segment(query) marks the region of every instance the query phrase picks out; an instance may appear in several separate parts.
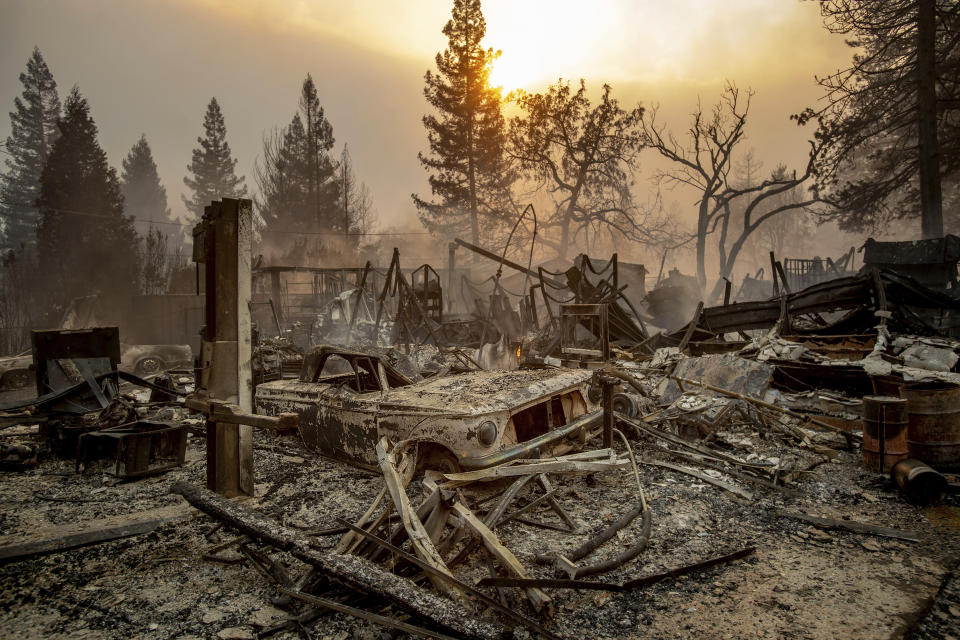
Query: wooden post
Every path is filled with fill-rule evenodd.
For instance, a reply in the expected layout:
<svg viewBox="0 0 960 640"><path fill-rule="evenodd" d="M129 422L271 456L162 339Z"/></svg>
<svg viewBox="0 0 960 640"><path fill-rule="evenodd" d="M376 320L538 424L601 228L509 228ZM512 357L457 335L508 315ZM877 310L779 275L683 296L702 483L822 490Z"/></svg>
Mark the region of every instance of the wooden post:
<svg viewBox="0 0 960 640"><path fill-rule="evenodd" d="M615 418L613 405L614 389L614 381L610 380L608 376L601 376L602 396L603 420L602 440L603 439L603 448L611 448L613 444L613 433Z"/></svg>
<svg viewBox="0 0 960 640"><path fill-rule="evenodd" d="M206 291L207 323L203 348L204 374L201 382L212 400L237 404L244 412L252 412L251 325L249 306L251 294L252 222L252 201L226 198L207 207L203 221L207 252L205 256L208 287ZM209 419L207 426L207 487L226 496L253 495L254 489L252 442L252 427Z"/></svg>
<svg viewBox="0 0 960 640"><path fill-rule="evenodd" d="M455 287L456 253L457 244L451 241L448 245L449 256L448 263L447 298L447 312L450 314L454 313L454 309L456 289Z"/></svg>

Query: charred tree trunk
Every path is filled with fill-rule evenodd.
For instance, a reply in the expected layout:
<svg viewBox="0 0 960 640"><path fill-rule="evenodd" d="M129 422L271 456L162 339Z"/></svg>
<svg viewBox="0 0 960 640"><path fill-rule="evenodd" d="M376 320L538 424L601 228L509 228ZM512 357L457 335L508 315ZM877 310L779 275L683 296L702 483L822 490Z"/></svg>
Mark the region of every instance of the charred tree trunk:
<svg viewBox="0 0 960 640"><path fill-rule="evenodd" d="M935 11L935 0L918 0L917 98L918 110L917 114L918 126L919 175L921 198L921 215L922 237L925 239L943 237L942 205L937 132L937 107L935 65L935 42L936 34Z"/></svg>

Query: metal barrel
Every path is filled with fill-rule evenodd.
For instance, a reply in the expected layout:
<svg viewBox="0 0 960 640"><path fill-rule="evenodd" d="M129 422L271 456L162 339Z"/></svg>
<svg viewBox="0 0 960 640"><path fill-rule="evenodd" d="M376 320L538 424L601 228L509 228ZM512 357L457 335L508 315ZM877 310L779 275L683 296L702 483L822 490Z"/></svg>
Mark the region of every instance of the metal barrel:
<svg viewBox="0 0 960 640"><path fill-rule="evenodd" d="M863 461L866 468L876 472L889 473L895 463L910 456L907 443L907 428L908 422L907 403L905 399L887 396L864 396L863 401Z"/></svg>
<svg viewBox="0 0 960 640"><path fill-rule="evenodd" d="M925 505L939 502L945 495L948 484L945 477L919 460L909 458L896 462L891 471L891 476L901 490L906 499L913 504Z"/></svg>
<svg viewBox="0 0 960 640"><path fill-rule="evenodd" d="M909 422L907 440L911 456L935 467L954 467L960 464L960 384L936 381L904 385L903 394L908 403Z"/></svg>

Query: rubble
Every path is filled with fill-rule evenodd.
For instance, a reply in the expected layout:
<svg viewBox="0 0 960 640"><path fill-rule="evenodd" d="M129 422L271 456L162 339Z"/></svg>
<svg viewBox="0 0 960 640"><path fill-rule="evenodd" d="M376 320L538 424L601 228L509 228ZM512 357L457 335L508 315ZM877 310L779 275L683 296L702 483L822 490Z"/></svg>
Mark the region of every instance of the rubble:
<svg viewBox="0 0 960 640"><path fill-rule="evenodd" d="M390 268L306 272L332 284L319 311L324 331L354 345L295 345L290 308L271 311L278 337L257 341L246 372L233 351L207 339L196 386L188 372L171 371L150 381L119 372L111 354L104 369L91 368L82 356L44 358L42 396L0 405L5 510L0 515L0 623L26 637L38 636L376 637L383 631L440 638L789 636L800 626L810 638L904 636L916 629L957 629L923 614L953 569L959 513L954 450L918 436L929 422L953 425L958 353L950 318L958 309L956 300L897 273L880 271L829 279L837 265L781 272L782 294L769 300L696 307L672 333L648 334L649 309L639 311L619 280L618 261L579 257L568 270L535 270L459 242L536 282L516 311L496 275L489 300L475 302L474 331L455 327L443 276L427 264L404 273L395 250ZM873 395L899 395L909 417L904 451L873 412ZM867 455L912 456L885 473L871 470ZM245 408L245 374L257 401ZM816 282L794 292L799 275Z"/></svg>

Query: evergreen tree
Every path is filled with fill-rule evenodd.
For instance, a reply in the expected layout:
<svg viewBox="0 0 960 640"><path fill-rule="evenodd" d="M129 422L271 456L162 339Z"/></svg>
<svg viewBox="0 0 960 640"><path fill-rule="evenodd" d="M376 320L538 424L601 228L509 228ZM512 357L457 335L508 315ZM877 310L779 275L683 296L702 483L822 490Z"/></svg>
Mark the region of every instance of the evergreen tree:
<svg viewBox="0 0 960 640"><path fill-rule="evenodd" d="M39 217L36 201L39 195L39 182L44 163L58 134L57 123L61 107L54 79L39 50L35 47L26 67L26 72L20 74L19 79L23 86L23 93L14 101L15 111L10 113L11 133L6 142L6 171L0 180L0 251L12 250L22 245L33 245L36 240L36 229Z"/></svg>
<svg viewBox="0 0 960 640"><path fill-rule="evenodd" d="M265 136L263 156L257 160L255 168L255 177L259 193L255 197L255 204L268 232L288 232L298 228L304 228L307 223L304 214L306 198L306 188L301 169L305 133L300 115L296 114L288 127L273 132Z"/></svg>
<svg viewBox="0 0 960 640"><path fill-rule="evenodd" d="M421 219L428 229L448 235L469 232L472 242L479 243L481 228L490 229L500 225L508 209L509 191L516 175L504 156L506 134L499 89L491 88L488 81L493 62L500 52L480 46L486 30L480 0L454 0L452 16L442 31L449 41L447 49L436 56L437 73L426 72L424 96L437 113L424 116L430 150L429 154L418 154L421 164L430 172L429 181L434 201L412 194Z"/></svg>
<svg viewBox="0 0 960 640"><path fill-rule="evenodd" d="M59 320L58 314L72 298L99 293L110 299L119 299L137 292L139 276L139 261L136 235L132 219L124 215L123 196L116 171L108 165L106 155L97 141L97 128L90 115L88 103L74 86L64 105L64 115L58 124L61 136L54 143L41 176L39 203L41 218L37 233L39 262L42 266L48 300L49 321Z"/></svg>
<svg viewBox="0 0 960 640"><path fill-rule="evenodd" d="M157 167L154 161L150 147L144 134L133 146L122 163L121 186L125 207L125 213L133 218L138 234L146 238L154 224L174 222L168 205L166 191L160 182Z"/></svg>
<svg viewBox="0 0 960 640"><path fill-rule="evenodd" d="M850 66L816 79L824 90L823 104L793 117L803 124L811 120L818 124L817 137L824 142L824 152L817 162L817 189L832 207L821 213L821 218L836 219L843 230L860 231L885 228L890 219L920 218L922 237L937 237L943 234L944 219L955 232L958 220L956 203L960 196L960 88L956 76L960 55L960 14L956 0L822 0L819 5L827 30L843 35L854 51Z"/></svg>
<svg viewBox="0 0 960 640"><path fill-rule="evenodd" d="M320 104L312 78L309 73L302 86L298 110L288 126L265 137L263 155L256 165L256 179L259 192L257 199L258 210L266 225L265 233L318 232L343 232L343 220L337 166L329 154L334 144L332 129Z"/></svg>
<svg viewBox="0 0 960 640"><path fill-rule="evenodd" d="M184 177L184 183L193 193L190 199L183 195L183 200L189 211L199 218L211 201L225 198L241 198L246 196L247 190L244 177L236 177L235 170L237 160L233 158L226 137L225 121L216 98L212 98L207 108L203 124L205 135L197 139L199 146L192 151L192 161L187 168L191 175Z"/></svg>
<svg viewBox="0 0 960 640"><path fill-rule="evenodd" d="M315 85L309 73L303 84L299 104L304 130L302 166L306 180L306 203L308 211L321 230L343 231L341 218L338 214L339 189L335 176L336 167L328 155L334 144L332 128L320 104Z"/></svg>

